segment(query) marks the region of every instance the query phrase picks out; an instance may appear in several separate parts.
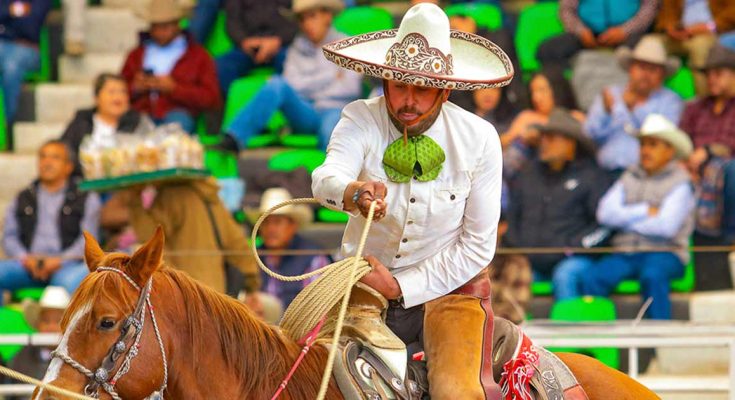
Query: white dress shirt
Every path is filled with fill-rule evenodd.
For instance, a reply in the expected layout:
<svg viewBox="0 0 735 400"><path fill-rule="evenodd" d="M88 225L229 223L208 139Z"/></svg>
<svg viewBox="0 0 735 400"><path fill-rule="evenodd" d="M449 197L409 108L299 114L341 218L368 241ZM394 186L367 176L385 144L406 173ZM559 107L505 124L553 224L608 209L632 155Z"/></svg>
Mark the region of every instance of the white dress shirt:
<svg viewBox="0 0 735 400"><path fill-rule="evenodd" d="M446 160L437 179L429 182L420 182L414 179L407 183L392 183L384 172L382 161L385 148L403 135L390 123L383 96L373 99L356 101L346 106L330 140L325 163L314 171L312 189L314 195L324 206L336 210L343 210L343 196L348 184L354 181L382 181L387 187L387 212L383 219L372 225L363 255L373 255L392 271L402 290L405 308L412 307L450 293L470 280L489 264L494 255L500 206L502 167L501 147L495 128L483 119L449 102L444 103L440 116L424 134L437 142L445 152ZM340 255L346 257L355 254L366 219L353 212L345 230Z"/></svg>

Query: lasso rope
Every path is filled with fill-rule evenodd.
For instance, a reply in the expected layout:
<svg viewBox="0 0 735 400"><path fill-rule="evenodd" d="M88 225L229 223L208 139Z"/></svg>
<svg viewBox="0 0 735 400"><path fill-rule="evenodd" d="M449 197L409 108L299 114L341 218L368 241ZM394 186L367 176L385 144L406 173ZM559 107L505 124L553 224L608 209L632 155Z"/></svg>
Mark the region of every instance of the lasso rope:
<svg viewBox="0 0 735 400"><path fill-rule="evenodd" d="M334 263L308 273L294 276L285 276L272 271L260 260L255 246L258 229L265 218L278 209L289 205L318 203L317 199L293 199L279 204L266 211L258 220L254 226L251 237L251 243L256 261L262 270L273 278L289 282L304 280L321 273L321 276L301 291L292 302L283 317L280 326L292 339L297 340L304 336L328 313L332 310L341 297L343 299L339 311L334 331L334 335L317 399L324 399L331 377L335 357L352 288L356 282L371 271L369 263L363 259L362 255L374 214L375 202L371 203L366 222L362 232L355 256ZM341 286L345 289L341 292L335 289Z"/></svg>
<svg viewBox="0 0 735 400"><path fill-rule="evenodd" d="M62 395L75 400L97 400L97 399L73 392L41 381L6 367L0 365L0 373L18 381L37 386L45 390Z"/></svg>

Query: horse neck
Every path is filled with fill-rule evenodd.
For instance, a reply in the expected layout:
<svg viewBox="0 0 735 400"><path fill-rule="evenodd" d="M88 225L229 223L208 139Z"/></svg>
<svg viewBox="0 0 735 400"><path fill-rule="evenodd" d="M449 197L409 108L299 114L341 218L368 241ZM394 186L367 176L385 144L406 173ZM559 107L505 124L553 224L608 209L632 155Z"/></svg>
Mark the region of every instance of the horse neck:
<svg viewBox="0 0 735 400"><path fill-rule="evenodd" d="M200 393L200 398L264 398L272 395L299 355L301 348L277 329L262 322L248 312L241 326L235 326L218 313L206 313L200 317L205 319L201 325L197 325L187 317L186 300L181 291L176 291L177 298L165 316L172 329L169 358L170 362L169 393L174 398L196 398L195 393ZM315 398L326 361L326 348L320 347L314 349L307 355L292 379L288 389L282 398ZM240 338L235 346L226 342L223 338L228 335ZM191 343L206 343L206 348L198 349ZM238 303L228 302L227 307L241 307ZM342 397L333 393L332 399ZM233 309L238 316L244 314ZM226 332L227 328L237 332Z"/></svg>

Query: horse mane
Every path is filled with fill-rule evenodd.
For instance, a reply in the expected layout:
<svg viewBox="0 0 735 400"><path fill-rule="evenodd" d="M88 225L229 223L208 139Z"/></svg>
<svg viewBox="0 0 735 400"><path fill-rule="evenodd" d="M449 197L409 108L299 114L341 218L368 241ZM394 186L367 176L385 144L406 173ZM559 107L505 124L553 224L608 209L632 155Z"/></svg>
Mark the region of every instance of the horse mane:
<svg viewBox="0 0 735 400"><path fill-rule="evenodd" d="M257 398L271 396L301 351L300 346L273 327L259 320L245 305L198 282L185 273L163 264L154 274L154 278L161 278L179 290L183 298L183 306L185 313L180 319L188 325L188 345L192 352L191 362L194 368L199 357L198 350L205 351L212 348L212 343L206 341L208 330L214 330L219 342L226 365L234 369L240 382L242 392ZM120 304L119 299L127 297L122 288L127 286L122 277L114 273L92 273L80 286L68 310L74 310L92 301L97 301L102 297L114 304ZM327 349L321 346L314 346L299 368L287 390L295 398L305 398L313 396L320 383L327 356ZM115 253L106 256L103 264L125 270L130 256ZM134 304L118 305L122 313L132 313ZM72 313L66 312L62 324L65 328ZM160 284L154 286L152 297L155 302L156 288L164 286Z"/></svg>

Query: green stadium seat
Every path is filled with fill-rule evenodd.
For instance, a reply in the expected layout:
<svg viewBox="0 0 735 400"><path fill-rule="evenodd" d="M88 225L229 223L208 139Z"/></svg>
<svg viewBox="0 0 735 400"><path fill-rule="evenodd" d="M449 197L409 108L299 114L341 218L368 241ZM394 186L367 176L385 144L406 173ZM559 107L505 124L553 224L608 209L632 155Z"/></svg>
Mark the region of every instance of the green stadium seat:
<svg viewBox="0 0 735 400"><path fill-rule="evenodd" d="M296 150L288 150L272 155L268 162L268 169L275 171L283 171L287 172L303 166L310 174L325 161L326 155L323 151L314 149L298 149Z"/></svg>
<svg viewBox="0 0 735 400"><path fill-rule="evenodd" d="M358 6L345 9L334 20L334 26L336 30L350 36L381 30L393 29L393 19L390 13L384 9L375 7L365 6Z"/></svg>
<svg viewBox="0 0 735 400"><path fill-rule="evenodd" d="M45 289L44 287L29 287L27 288L22 288L14 291L12 295L13 299L18 302L21 302L26 299L32 300L38 302L41 298Z"/></svg>
<svg viewBox="0 0 735 400"><path fill-rule="evenodd" d="M26 80L38 83L46 82L50 81L51 57L49 47L50 38L49 35L48 27L44 25L41 29L40 34L39 46L40 62L39 70L30 72L26 76Z"/></svg>
<svg viewBox="0 0 735 400"><path fill-rule="evenodd" d="M229 52L233 48L233 44L226 31L226 17L224 11L220 9L215 23L211 32L205 43L205 47L214 58Z"/></svg>
<svg viewBox="0 0 735 400"><path fill-rule="evenodd" d="M616 317L615 307L613 302L607 298L586 296L582 297L555 302L552 307L550 315L550 319L555 321L574 322L609 321L614 321ZM557 352L572 352L588 354L592 356L612 368L619 368L619 353L617 348L549 348L550 351Z"/></svg>
<svg viewBox="0 0 735 400"><path fill-rule="evenodd" d="M347 223L349 219L348 214L339 211L335 211L324 207L320 207L317 211L317 220L320 221L330 223Z"/></svg>
<svg viewBox="0 0 735 400"><path fill-rule="evenodd" d="M204 162L205 166L215 178L227 178L239 176L237 165L237 156L232 154L227 153L214 150L206 150L204 154Z"/></svg>
<svg viewBox="0 0 735 400"><path fill-rule="evenodd" d="M3 91L0 87L0 151L7 150L8 146L7 128L7 124L5 116L4 101Z"/></svg>
<svg viewBox="0 0 735 400"><path fill-rule="evenodd" d="M319 140L316 134L289 134L281 137L280 140L281 144L286 147L313 149L318 148L318 142Z"/></svg>
<svg viewBox="0 0 735 400"><path fill-rule="evenodd" d="M688 100L694 98L696 94L695 89L694 77L692 71L683 65L678 71L666 80L665 86L672 90L681 96L684 100Z"/></svg>
<svg viewBox="0 0 735 400"><path fill-rule="evenodd" d="M495 5L479 3L460 3L448 6L445 10L446 14L450 17L458 15L463 16L468 16L473 18L478 26L479 27L492 31L499 29L502 25L502 13L499 7Z"/></svg>
<svg viewBox="0 0 735 400"><path fill-rule="evenodd" d="M0 334L22 334L31 333L34 331L25 320L23 312L6 307L2 307L0 310ZM0 345L0 356L6 363L11 361L16 354L22 349L22 345Z"/></svg>
<svg viewBox="0 0 735 400"><path fill-rule="evenodd" d="M240 110L248 104L266 82L270 75L267 72L259 71L246 77L236 80L231 86L227 97L223 122L223 129L227 127L235 117ZM247 147L252 148L264 147L264 145L276 144L279 138L275 134L275 141L272 140L274 136L263 135L259 135L252 138L248 143ZM286 124L286 120L282 113L278 112L269 120L266 128L269 133L277 132L283 128ZM267 138L260 137L267 136Z"/></svg>
<svg viewBox="0 0 735 400"><path fill-rule="evenodd" d="M521 69L525 72L533 72L539 69L540 65L536 57L536 52L539 46L544 40L557 35L563 32L563 27L558 16L558 12L559 6L557 2L541 2L527 6L521 12L518 20L515 41L518 56Z"/></svg>

